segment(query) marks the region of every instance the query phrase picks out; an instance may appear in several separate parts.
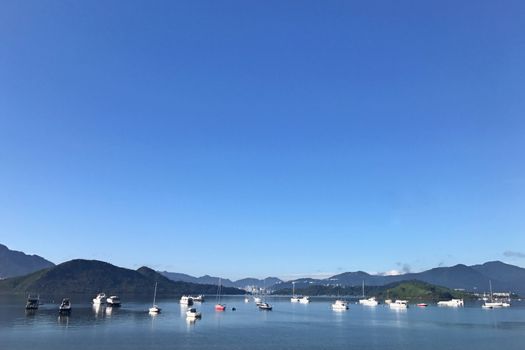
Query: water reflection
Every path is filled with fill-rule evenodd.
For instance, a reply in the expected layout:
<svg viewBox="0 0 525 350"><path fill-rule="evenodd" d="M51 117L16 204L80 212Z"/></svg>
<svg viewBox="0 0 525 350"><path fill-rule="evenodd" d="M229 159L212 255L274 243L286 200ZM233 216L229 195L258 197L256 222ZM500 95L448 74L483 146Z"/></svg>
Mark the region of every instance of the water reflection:
<svg viewBox="0 0 525 350"><path fill-rule="evenodd" d="M69 322L70 316L68 315L63 314L59 314L57 318L57 322L60 326L64 326L67 329L69 326Z"/></svg>

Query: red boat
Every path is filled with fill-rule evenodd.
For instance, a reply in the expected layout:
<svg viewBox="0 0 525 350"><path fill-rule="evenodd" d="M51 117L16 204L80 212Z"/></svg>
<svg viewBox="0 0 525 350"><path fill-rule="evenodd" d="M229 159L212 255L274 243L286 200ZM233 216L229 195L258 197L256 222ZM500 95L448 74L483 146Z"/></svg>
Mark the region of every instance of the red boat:
<svg viewBox="0 0 525 350"><path fill-rule="evenodd" d="M226 307L225 305L221 304L216 304L215 306L215 310L218 311L225 311Z"/></svg>
<svg viewBox="0 0 525 350"><path fill-rule="evenodd" d="M417 306L420 307L426 307L429 305L425 303L418 303Z"/></svg>

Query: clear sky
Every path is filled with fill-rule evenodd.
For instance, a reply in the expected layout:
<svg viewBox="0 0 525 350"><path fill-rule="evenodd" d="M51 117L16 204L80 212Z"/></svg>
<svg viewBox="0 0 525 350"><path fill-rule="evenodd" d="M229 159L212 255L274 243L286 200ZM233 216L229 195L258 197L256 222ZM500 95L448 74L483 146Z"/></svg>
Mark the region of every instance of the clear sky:
<svg viewBox="0 0 525 350"><path fill-rule="evenodd" d="M360 270L374 272L419 270L458 263L473 264L497 259L525 267L525 1L30 1L4 0L0 2L0 243L59 263L74 258L101 259L130 269L145 265L158 269L201 275L206 273L232 278L272 275L287 278Z"/></svg>

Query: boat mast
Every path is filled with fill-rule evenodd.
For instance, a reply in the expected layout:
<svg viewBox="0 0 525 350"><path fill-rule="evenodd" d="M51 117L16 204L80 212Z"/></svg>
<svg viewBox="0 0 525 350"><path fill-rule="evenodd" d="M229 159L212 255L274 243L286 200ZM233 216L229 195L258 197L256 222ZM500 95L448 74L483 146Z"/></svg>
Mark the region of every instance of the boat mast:
<svg viewBox="0 0 525 350"><path fill-rule="evenodd" d="M362 293L363 299L365 297L364 288L364 279L362 282Z"/></svg>
<svg viewBox="0 0 525 350"><path fill-rule="evenodd" d="M491 302L493 302L493 294L492 289L491 280L489 280L490 296Z"/></svg>
<svg viewBox="0 0 525 350"><path fill-rule="evenodd" d="M217 292L217 300L218 300L217 304L220 304L220 300L221 294L220 296L221 292L220 294L221 284L221 278L219 277L218 287Z"/></svg>
<svg viewBox="0 0 525 350"><path fill-rule="evenodd" d="M292 282L293 287L292 296L293 297L295 297L295 282L296 281Z"/></svg>
<svg viewBox="0 0 525 350"><path fill-rule="evenodd" d="M154 291L153 306L155 305L156 299L157 283L159 282L156 282Z"/></svg>

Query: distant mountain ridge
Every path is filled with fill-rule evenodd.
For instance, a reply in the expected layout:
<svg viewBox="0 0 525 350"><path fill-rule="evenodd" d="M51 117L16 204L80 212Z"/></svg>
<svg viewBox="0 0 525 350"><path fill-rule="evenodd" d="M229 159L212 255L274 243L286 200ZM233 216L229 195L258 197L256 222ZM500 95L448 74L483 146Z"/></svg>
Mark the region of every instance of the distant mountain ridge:
<svg viewBox="0 0 525 350"><path fill-rule="evenodd" d="M0 243L0 279L25 275L39 270L55 266L55 264L37 255L28 255L19 251L11 250L6 246Z"/></svg>
<svg viewBox="0 0 525 350"><path fill-rule="evenodd" d="M365 286L381 286L396 282L416 280L453 289L461 289L466 291L483 293L488 291L490 279L495 291L510 291L521 295L525 295L525 269L498 261L492 261L479 265L467 266L463 264L459 264L451 267L439 267L417 273L409 273L401 275L388 276L378 275L372 275L362 271L352 272L347 272L330 277L326 279L301 279L285 282L280 285L278 289L291 288L292 282L295 282L297 288L303 288L307 285L321 285L360 286L364 280Z"/></svg>
<svg viewBox="0 0 525 350"><path fill-rule="evenodd" d="M269 287L284 282L280 279L275 277L268 277L264 279L248 278L244 278L239 280L233 281L229 279L225 278L221 278L221 284L226 287L245 288L250 286L254 286L260 288ZM159 273L173 281L181 281L194 283L201 284L212 284L217 285L220 277L215 277L207 275L199 277L195 277L187 274L173 272L163 271Z"/></svg>
<svg viewBox="0 0 525 350"><path fill-rule="evenodd" d="M154 283L158 282L157 296L178 296L184 294L215 294L217 290L217 285L194 284L194 283L172 281L153 270L147 267L142 267L137 270L133 270L115 266L106 262L94 260L75 259L47 269L41 270L25 276L9 278L0 281L0 293L35 293L51 295L88 294L94 295L101 292L108 294L127 295L152 295ZM245 294L242 290L236 288L224 287L223 294Z"/></svg>

